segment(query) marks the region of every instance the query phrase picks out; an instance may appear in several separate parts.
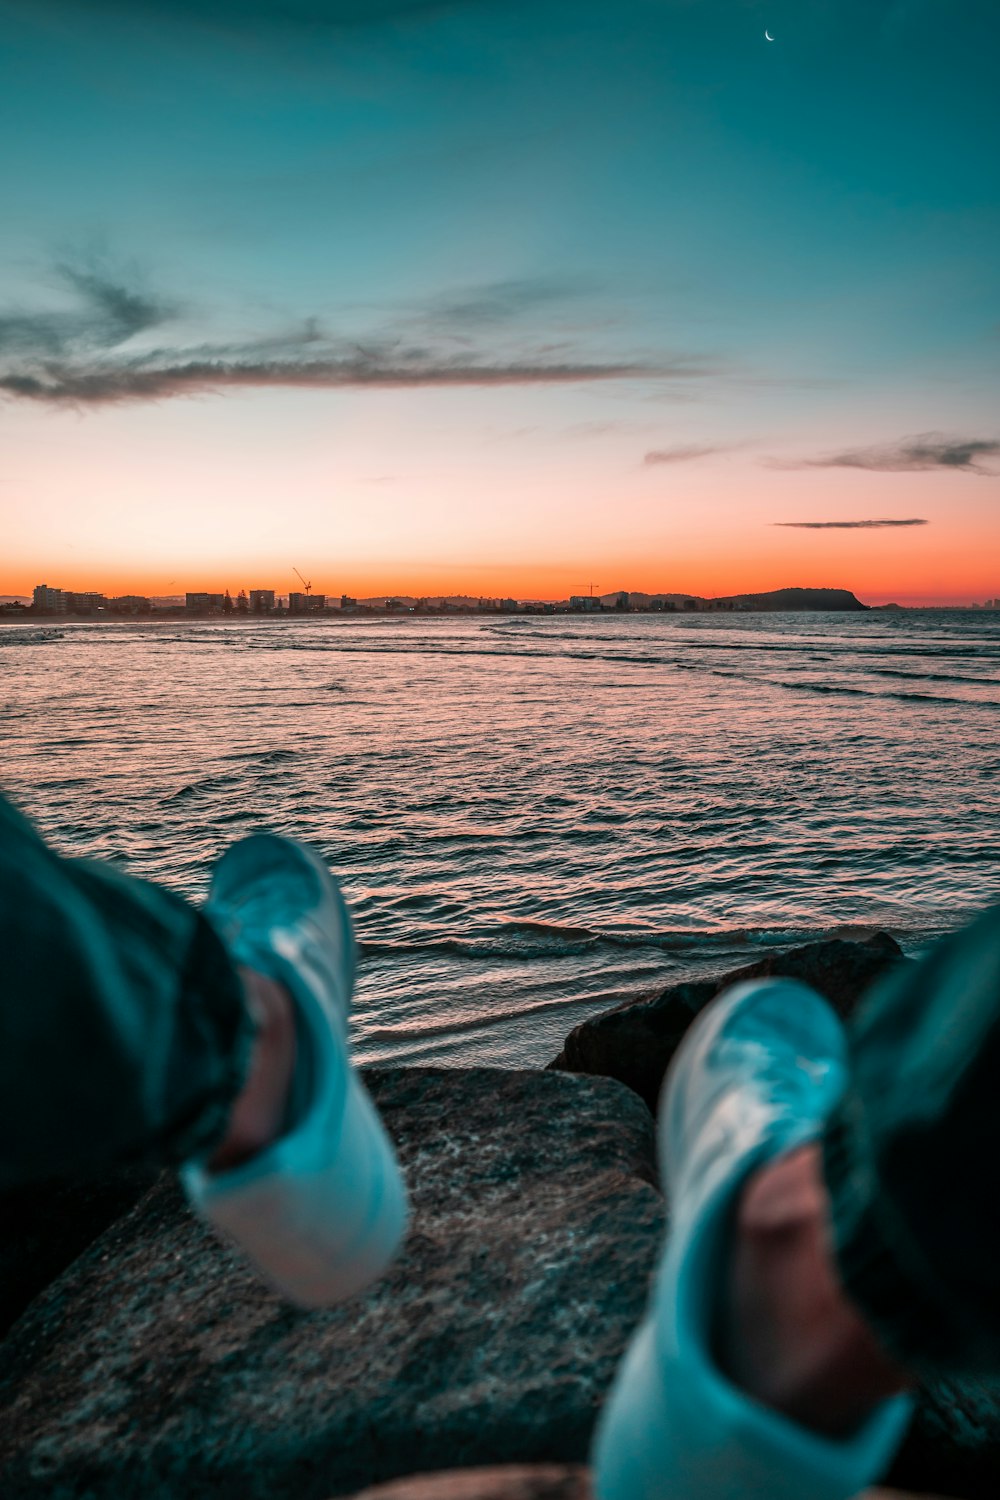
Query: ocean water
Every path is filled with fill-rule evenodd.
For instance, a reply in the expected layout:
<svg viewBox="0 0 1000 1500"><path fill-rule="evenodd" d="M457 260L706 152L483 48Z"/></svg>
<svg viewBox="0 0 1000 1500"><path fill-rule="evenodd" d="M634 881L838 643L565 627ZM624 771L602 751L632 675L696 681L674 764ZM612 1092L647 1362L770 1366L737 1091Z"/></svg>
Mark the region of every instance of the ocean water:
<svg viewBox="0 0 1000 1500"><path fill-rule="evenodd" d="M573 1024L628 995L756 958L764 949L836 929L891 930L913 952L1000 894L1000 614L973 612L432 619L3 626L0 630L0 784L62 852L115 859L131 871L200 900L213 858L234 838L265 827L314 842L341 876L354 913L364 958L353 1026L358 1053L367 1060L544 1064Z"/></svg>

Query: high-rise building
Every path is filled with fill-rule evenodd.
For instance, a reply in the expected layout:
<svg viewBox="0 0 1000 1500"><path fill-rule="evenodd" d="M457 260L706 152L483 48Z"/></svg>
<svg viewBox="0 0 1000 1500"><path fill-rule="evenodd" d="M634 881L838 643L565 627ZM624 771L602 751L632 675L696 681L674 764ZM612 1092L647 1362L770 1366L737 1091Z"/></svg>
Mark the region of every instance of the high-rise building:
<svg viewBox="0 0 1000 1500"><path fill-rule="evenodd" d="M58 588L53 588L43 583L35 586L33 593L33 609L40 613L64 613L67 608L63 591Z"/></svg>
<svg viewBox="0 0 1000 1500"><path fill-rule="evenodd" d="M250 589L249 594L249 603L250 611L256 614L273 612L275 608L275 591L271 589Z"/></svg>
<svg viewBox="0 0 1000 1500"><path fill-rule="evenodd" d="M324 612L326 607L326 596L322 594L291 592L289 596L289 611L293 614L311 614Z"/></svg>

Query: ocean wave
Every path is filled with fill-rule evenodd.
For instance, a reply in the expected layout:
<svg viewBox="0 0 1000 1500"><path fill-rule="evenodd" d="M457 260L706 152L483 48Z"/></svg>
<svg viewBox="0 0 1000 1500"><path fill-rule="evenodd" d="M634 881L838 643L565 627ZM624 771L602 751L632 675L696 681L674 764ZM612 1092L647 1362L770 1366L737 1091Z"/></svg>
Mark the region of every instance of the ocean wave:
<svg viewBox="0 0 1000 1500"><path fill-rule="evenodd" d="M1000 686L1000 678L973 676L957 673L944 673L909 671L897 668L889 668L867 667L866 672L871 675L919 681L935 681L964 683L976 685Z"/></svg>
<svg viewBox="0 0 1000 1500"><path fill-rule="evenodd" d="M811 650L820 649L837 664L855 659L895 657L908 658L975 658L994 659L1000 656L1000 643L989 640L964 643L944 640L936 643L911 643L888 637L869 639L821 634L790 637L753 635L728 630L722 639L706 639L701 629L686 630L678 624L656 636L647 636L643 643L655 648L669 647L688 652L747 654L789 654L800 656ZM621 656L607 632L536 628L526 637L544 643L564 642L582 646L592 643L604 648L602 654L613 660ZM482 626L483 634L495 634L502 642L506 629L500 625ZM655 660L670 661L669 655L659 654Z"/></svg>
<svg viewBox="0 0 1000 1500"><path fill-rule="evenodd" d="M476 1011L459 1018L407 1020L406 1024L392 1025L375 1022L363 1025L363 1039L366 1047L378 1043L405 1043L418 1045L431 1038L467 1034L501 1026L527 1018L529 1022L547 1013L566 1013L581 1005L597 1011L611 1009L621 1004L658 993L662 986L645 986L575 995L529 999L521 997L514 1003L499 1006L489 1011ZM369 1017L358 1017L367 1022Z"/></svg>
<svg viewBox="0 0 1000 1500"><path fill-rule="evenodd" d="M189 800L199 796L207 796L239 784L239 777L234 775L216 775L196 779L183 785L173 792L166 795L160 799L161 805L165 806Z"/></svg>
<svg viewBox="0 0 1000 1500"><path fill-rule="evenodd" d="M863 940L887 928L879 924L853 924L819 927L747 927L704 929L682 928L620 932L524 920L502 923L484 936L423 938L412 941L363 940L359 945L363 958L433 957L437 956L473 960L525 960L579 956L599 948L685 953L721 954L743 949L748 950L790 947L831 937L848 937ZM897 935L905 930L893 925L892 932Z"/></svg>
<svg viewBox="0 0 1000 1500"><path fill-rule="evenodd" d="M925 702L970 708L983 708L994 709L1000 707L1000 702L941 694L924 693L917 691L884 691L841 682L812 682L803 680L774 678L766 675L716 667L703 667L693 663L673 663L678 670L701 672L708 675L747 683L786 689L791 691L830 695L843 695L867 698L879 701L904 701ZM864 671L872 676L871 668ZM975 684L978 679L969 679Z"/></svg>
<svg viewBox="0 0 1000 1500"><path fill-rule="evenodd" d="M792 681L772 681L772 685L779 686L799 691L807 691L816 693L858 696L882 701L923 702L971 708L998 708L1000 704L991 700L981 700L915 691L879 691L845 684L823 683L808 683ZM771 681L768 679L756 679L760 681Z"/></svg>
<svg viewBox="0 0 1000 1500"><path fill-rule="evenodd" d="M29 646L44 644L63 639L67 632L61 630L29 629L16 625L0 628L0 646Z"/></svg>
<svg viewBox="0 0 1000 1500"><path fill-rule="evenodd" d="M301 753L294 747L280 747L264 751L254 750L232 752L223 757L226 761L238 761L256 764L262 766L280 763L296 759Z"/></svg>

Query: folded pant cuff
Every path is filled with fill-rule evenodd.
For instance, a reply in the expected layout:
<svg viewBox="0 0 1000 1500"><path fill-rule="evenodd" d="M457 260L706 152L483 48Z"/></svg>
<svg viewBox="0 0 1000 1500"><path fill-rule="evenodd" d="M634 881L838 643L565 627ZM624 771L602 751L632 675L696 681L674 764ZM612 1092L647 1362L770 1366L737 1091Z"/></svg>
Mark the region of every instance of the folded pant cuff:
<svg viewBox="0 0 1000 1500"><path fill-rule="evenodd" d="M826 1124L822 1140L823 1170L830 1201L833 1252L843 1289L888 1355L912 1372L937 1375L953 1371L967 1361L964 1309L935 1294L932 1277L918 1274L907 1248L905 1227L897 1221L893 1206L875 1172L871 1158L865 1150L860 1102L849 1091Z"/></svg>

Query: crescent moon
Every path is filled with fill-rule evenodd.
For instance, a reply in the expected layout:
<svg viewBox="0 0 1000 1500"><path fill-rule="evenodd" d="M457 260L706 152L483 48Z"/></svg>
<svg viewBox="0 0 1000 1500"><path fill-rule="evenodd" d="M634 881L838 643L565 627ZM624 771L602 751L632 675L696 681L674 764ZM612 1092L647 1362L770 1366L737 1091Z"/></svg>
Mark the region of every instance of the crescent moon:
<svg viewBox="0 0 1000 1500"><path fill-rule="evenodd" d="M765 30L765 38L770 42L772 42L776 39L770 36L768 30Z"/></svg>

